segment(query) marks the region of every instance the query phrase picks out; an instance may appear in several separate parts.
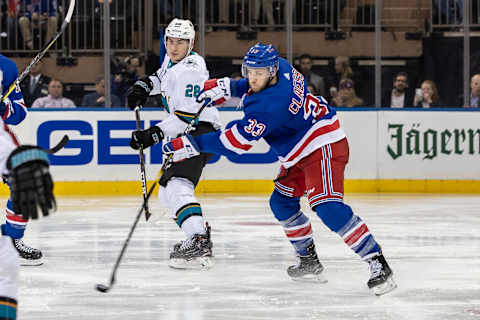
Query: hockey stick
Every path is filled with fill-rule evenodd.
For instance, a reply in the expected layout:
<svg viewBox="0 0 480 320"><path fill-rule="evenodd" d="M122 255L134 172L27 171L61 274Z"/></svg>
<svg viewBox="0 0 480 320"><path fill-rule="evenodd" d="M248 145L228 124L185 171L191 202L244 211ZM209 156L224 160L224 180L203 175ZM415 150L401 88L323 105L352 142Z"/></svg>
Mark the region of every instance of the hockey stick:
<svg viewBox="0 0 480 320"><path fill-rule="evenodd" d="M12 84L9 88L7 92L0 98L1 102L4 102L7 97L11 94L15 88L20 86L20 84L26 77L30 72L32 67L40 61L49 49L64 32L72 17L75 6L75 0L70 0L70 4L67 13L60 29L54 36L40 51L33 59L30 63Z"/></svg>
<svg viewBox="0 0 480 320"><path fill-rule="evenodd" d="M54 154L63 148L69 141L69 137L68 135L64 135L60 141L53 147L49 149L46 149L45 152L47 152L49 154Z"/></svg>
<svg viewBox="0 0 480 320"><path fill-rule="evenodd" d="M135 229L143 212L150 197L157 184L156 180L150 188L146 197L143 202L142 206L137 215L132 226L128 235L124 243L120 253L117 259L111 274L110 281L109 285L97 284L95 287L96 290L101 292L106 293L111 290L116 280L116 273L130 240Z"/></svg>
<svg viewBox="0 0 480 320"><path fill-rule="evenodd" d="M195 124L196 121L201 113L205 108L205 107L209 106L211 102L211 98L206 98L206 99L198 111L194 116L184 131L184 135L188 134L192 129ZM173 158L173 154L172 152L164 162L161 168L161 172L163 173L171 164L172 158Z"/></svg>
<svg viewBox="0 0 480 320"><path fill-rule="evenodd" d="M145 160L143 151L143 147L141 144L139 147L140 169L141 173L142 191L143 196L145 203L145 215L146 221L148 221L151 215L150 211L149 210L147 198L147 185L145 169ZM136 126L137 130L141 130L140 115L140 106L136 106L134 110L135 111L136 121Z"/></svg>

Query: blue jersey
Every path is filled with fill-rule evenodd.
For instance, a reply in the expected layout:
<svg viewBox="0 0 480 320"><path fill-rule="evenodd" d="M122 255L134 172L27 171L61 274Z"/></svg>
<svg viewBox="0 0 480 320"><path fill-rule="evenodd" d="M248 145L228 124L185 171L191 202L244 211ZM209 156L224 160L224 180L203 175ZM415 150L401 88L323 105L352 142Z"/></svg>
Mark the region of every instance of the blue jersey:
<svg viewBox="0 0 480 320"><path fill-rule="evenodd" d="M202 151L223 154L233 153L240 154L248 151L256 140L263 138L274 150L283 166L288 168L294 165L300 160L323 146L344 139L345 135L339 124L335 110L322 97L318 98L309 93L304 77L284 59L280 58L277 83L257 93L251 92L248 88L247 78L231 82L231 88L232 96L243 96L244 117L227 130L194 137Z"/></svg>
<svg viewBox="0 0 480 320"><path fill-rule="evenodd" d="M25 119L27 110L20 87L18 85L7 98L5 102L0 104L0 116L6 124L14 125L18 124ZM18 76L18 70L16 64L11 60L0 54L0 71L1 91L2 97L7 92Z"/></svg>

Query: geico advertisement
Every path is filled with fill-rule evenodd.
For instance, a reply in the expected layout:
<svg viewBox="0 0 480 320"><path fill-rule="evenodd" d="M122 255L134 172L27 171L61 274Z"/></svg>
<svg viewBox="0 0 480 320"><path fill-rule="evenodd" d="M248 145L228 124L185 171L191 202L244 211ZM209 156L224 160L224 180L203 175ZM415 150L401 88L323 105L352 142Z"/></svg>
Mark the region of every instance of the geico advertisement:
<svg viewBox="0 0 480 320"><path fill-rule="evenodd" d="M339 111L340 122L348 137L350 149L350 160L345 173L347 179L480 179L480 170L478 165L480 158L480 112L442 111L384 111L368 110L356 111ZM32 111L21 125L12 128L23 143L33 143L49 149L68 133L70 140L66 147L51 157L52 171L59 181L139 180L139 153L129 148L130 132L136 128L134 113L129 110L122 111L98 110L92 111ZM266 143L261 140L246 154L228 158L216 155L206 167L202 179L271 179L276 176L279 166L277 159ZM145 149L147 176L151 179L157 176L162 164L161 144ZM141 113L142 127L146 128L160 121L166 116L165 112L145 109ZM223 124L228 127L233 121L243 116L243 111L221 111L220 116Z"/></svg>
<svg viewBox="0 0 480 320"><path fill-rule="evenodd" d="M50 148L60 141L64 134L68 134L70 141L62 150L55 154L50 156L52 171L59 181L138 180L139 168L139 160L138 151L132 150L129 146L131 132L136 129L135 114L130 111L77 111L63 110L61 111L37 111L29 112L27 119L18 126L11 128L16 134L21 142L36 144L44 148ZM203 175L203 179L272 179L278 170L277 159L267 144L261 141L247 154L227 158L216 155L212 158ZM161 168L162 160L161 143L145 150L146 165L148 178L153 179ZM147 109L141 112L141 128L147 128L161 121L167 114L162 111L151 111ZM241 118L244 113L237 111L221 111L222 124L229 126L233 120Z"/></svg>

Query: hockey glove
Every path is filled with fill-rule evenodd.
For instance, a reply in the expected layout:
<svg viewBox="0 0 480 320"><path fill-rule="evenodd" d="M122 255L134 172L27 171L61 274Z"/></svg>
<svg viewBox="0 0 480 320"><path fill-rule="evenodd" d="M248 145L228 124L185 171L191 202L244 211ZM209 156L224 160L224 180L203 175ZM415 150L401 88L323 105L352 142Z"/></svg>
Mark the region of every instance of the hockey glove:
<svg viewBox="0 0 480 320"><path fill-rule="evenodd" d="M145 130L133 131L131 136L130 145L132 149L138 150L142 146L143 148L147 148L151 146L160 142L164 137L163 131L157 126L153 126Z"/></svg>
<svg viewBox="0 0 480 320"><path fill-rule="evenodd" d="M216 79L212 79L205 81L204 85L204 89L198 94L196 101L199 103L201 103L208 98L217 105L221 104L231 97L230 78L226 77L224 78Z"/></svg>
<svg viewBox="0 0 480 320"><path fill-rule="evenodd" d="M198 145L195 141L193 137L189 135L185 135L178 138L173 139L169 142L162 146L162 151L166 154L173 154L172 159L173 162L177 163L196 156L200 154Z"/></svg>
<svg viewBox="0 0 480 320"><path fill-rule="evenodd" d="M136 107L145 104L148 97L154 86L152 81L147 77L145 77L136 81L128 90L126 94L128 107L132 110Z"/></svg>
<svg viewBox="0 0 480 320"><path fill-rule="evenodd" d="M56 202L53 193L53 182L49 170L49 161L47 153L39 147L24 145L19 147L12 152L7 160L7 169L9 170L7 178L11 191L11 199L13 206L13 211L17 213L21 213L24 220L34 219L38 218L37 208L40 208L44 216L48 216L50 212L56 210Z"/></svg>

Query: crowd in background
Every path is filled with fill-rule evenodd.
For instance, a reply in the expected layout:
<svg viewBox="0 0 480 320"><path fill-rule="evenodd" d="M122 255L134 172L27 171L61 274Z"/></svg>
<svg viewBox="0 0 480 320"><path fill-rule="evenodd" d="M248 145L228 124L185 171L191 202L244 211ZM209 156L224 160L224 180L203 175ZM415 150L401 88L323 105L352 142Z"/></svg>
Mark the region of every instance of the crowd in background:
<svg viewBox="0 0 480 320"><path fill-rule="evenodd" d="M295 59L297 68L305 77L310 91L316 95L325 97L332 106L343 107L372 106L371 92L375 89L373 83L353 66L349 57L343 56L334 57L334 63L330 70L324 68L315 70L314 59L306 52ZM24 48L31 49L53 36L60 22L63 0L0 0L1 37L4 31L9 31L13 25L12 20L18 26L20 39ZM64 97L65 85L53 75L47 76L40 62L21 84L27 106L31 108L60 107L70 108L75 107L103 107L105 102L105 76L100 74L91 81L90 91L82 91L81 96L69 93ZM446 92L439 92L435 79L424 79L417 75L413 80L405 70L395 74L392 79L383 80L382 107L402 108L463 107L463 94L454 102L446 103ZM143 63L152 64L133 54L133 56L112 56L111 95L112 107L125 107L126 90L142 75L138 73ZM254 1L248 18L239 28L244 31L252 30L263 24L267 27L255 30L264 31L276 30L275 24L280 23L278 11L285 1L277 0ZM207 8L216 8L206 12L207 20L213 22L214 28L209 27L207 31L222 30L222 24L231 29L227 23L238 10L239 1L231 0L206 0ZM437 17L448 23L461 23L463 19L463 0L432 0ZM195 17L197 8L191 5L193 1L166 1L154 1L154 10L160 10L165 17L186 14ZM472 71L471 82L470 107L479 107L480 75ZM333 1L319 0L315 2L318 10L341 11L345 8L346 0ZM130 1L110 1L113 15L131 11L133 7ZM306 10L296 7L303 5L308 1L293 2L293 12L300 14ZM161 106L161 100L154 97L149 100L149 106ZM103 0L94 0L93 10L98 10L103 4ZM323 21L308 21L302 18L306 23L321 24ZM79 15L87 6L81 5L77 9ZM236 105L239 101L230 101L225 105ZM35 33L42 35L36 40ZM241 76L235 72L232 77Z"/></svg>
<svg viewBox="0 0 480 320"><path fill-rule="evenodd" d="M362 107L369 106L362 97L357 94L358 84L361 80L350 65L348 57L340 56L335 59L335 66L329 74L318 74L313 71L313 58L307 54L303 54L296 60L300 62L296 67L305 77L309 91L315 95L324 97L332 106L341 107ZM399 72L392 78L391 87L387 84L382 96L382 107L389 108L421 108L444 107L463 107L463 95L457 96L457 102L454 106L445 104L435 82L429 79L421 81L416 89L412 84L406 72ZM40 62L32 68L30 75L20 84L28 108L45 108L49 107L62 108L71 108L77 106L72 100L63 96L63 83L58 79L49 77L42 72L43 64ZM138 71L141 65L141 58L130 56L122 59L116 57L112 58L111 97L112 107L126 107L126 91L139 77ZM78 107L105 107L105 75L98 75L95 81L95 90L82 96ZM480 74L474 74L471 78L470 107L480 107ZM161 100L153 97L146 106L155 107L162 107ZM240 99L234 99L226 102L223 106L238 106ZM240 72L234 72L231 77L238 80L241 76Z"/></svg>

